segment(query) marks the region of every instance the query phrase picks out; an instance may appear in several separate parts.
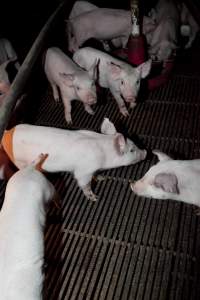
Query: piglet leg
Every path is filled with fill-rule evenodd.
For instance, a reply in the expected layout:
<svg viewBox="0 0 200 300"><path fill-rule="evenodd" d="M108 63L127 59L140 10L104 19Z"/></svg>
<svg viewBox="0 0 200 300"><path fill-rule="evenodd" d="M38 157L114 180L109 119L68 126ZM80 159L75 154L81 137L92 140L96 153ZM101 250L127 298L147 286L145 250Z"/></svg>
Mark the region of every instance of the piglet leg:
<svg viewBox="0 0 200 300"><path fill-rule="evenodd" d="M59 102L59 97L58 86L57 88L56 84L51 83L52 88L53 92L54 100L57 102Z"/></svg>
<svg viewBox="0 0 200 300"><path fill-rule="evenodd" d="M129 114L124 102L120 94L114 90L110 89L111 92L117 103L121 114L125 117L129 116Z"/></svg>
<svg viewBox="0 0 200 300"><path fill-rule="evenodd" d="M71 112L71 101L67 99L62 91L61 90L61 95L64 105L65 118L67 123L70 124L72 123Z"/></svg>
<svg viewBox="0 0 200 300"><path fill-rule="evenodd" d="M83 174L81 174L80 171L79 171L74 174L74 175L77 180L79 186L82 190L87 199L93 201L97 201L97 196L92 192L91 188L91 184L92 176L94 174L87 174L89 175Z"/></svg>
<svg viewBox="0 0 200 300"><path fill-rule="evenodd" d="M82 188L83 192L87 199L93 201L97 201L97 196L92 192L91 188L91 184L89 182L87 185Z"/></svg>
<svg viewBox="0 0 200 300"><path fill-rule="evenodd" d="M84 104L85 111L92 115L94 115L94 112L90 105L86 104Z"/></svg>

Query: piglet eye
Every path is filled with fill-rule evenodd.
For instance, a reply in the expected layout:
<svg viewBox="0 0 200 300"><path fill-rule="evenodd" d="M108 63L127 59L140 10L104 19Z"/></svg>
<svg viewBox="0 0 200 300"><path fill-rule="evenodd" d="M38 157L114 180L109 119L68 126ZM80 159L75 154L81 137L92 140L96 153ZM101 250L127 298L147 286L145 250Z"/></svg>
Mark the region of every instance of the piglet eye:
<svg viewBox="0 0 200 300"><path fill-rule="evenodd" d="M138 86L140 81L138 80L137 80L136 83Z"/></svg>
<svg viewBox="0 0 200 300"><path fill-rule="evenodd" d="M124 85L124 81L122 79L121 81L121 85Z"/></svg>
<svg viewBox="0 0 200 300"><path fill-rule="evenodd" d="M75 88L78 90L80 90L80 87L78 86Z"/></svg>
<svg viewBox="0 0 200 300"><path fill-rule="evenodd" d="M130 152L134 152L134 149L130 149Z"/></svg>

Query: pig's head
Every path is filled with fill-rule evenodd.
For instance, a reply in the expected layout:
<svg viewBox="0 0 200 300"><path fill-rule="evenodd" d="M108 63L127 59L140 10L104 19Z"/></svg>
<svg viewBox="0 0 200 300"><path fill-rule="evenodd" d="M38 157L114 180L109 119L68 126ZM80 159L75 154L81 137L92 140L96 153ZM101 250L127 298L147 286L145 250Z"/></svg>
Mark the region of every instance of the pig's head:
<svg viewBox="0 0 200 300"><path fill-rule="evenodd" d="M95 83L97 75L97 71L98 61L95 61L94 63L88 71L86 71L80 68L80 71L76 71L76 74L72 74L60 73L59 74L62 79L63 83L69 88L72 88L74 91L76 99L80 100L84 103L90 105L97 103L96 87Z"/></svg>
<svg viewBox="0 0 200 300"><path fill-rule="evenodd" d="M125 137L120 133L118 133L113 123L108 120L110 119L106 118L105 118L101 126L101 133L108 135L110 135L111 139L113 140L113 144L114 152L112 156L112 161L115 166L115 167L122 166L126 166L132 164L134 164L142 160L144 160L147 154L146 150L142 150L137 147L130 139L125 139Z"/></svg>
<svg viewBox="0 0 200 300"><path fill-rule="evenodd" d="M125 63L118 65L112 62L107 62L112 82L112 85L114 85L115 90L119 91L119 92L126 102L133 103L135 102L139 91L141 79L146 77L149 73L151 68L151 59L146 62L141 64L137 67L136 68L126 63Z"/></svg>
<svg viewBox="0 0 200 300"><path fill-rule="evenodd" d="M169 59L173 54L174 52L177 48L177 45L172 41L164 40L156 44L152 47L150 48L149 53L153 59L157 59L159 61L165 61Z"/></svg>
<svg viewBox="0 0 200 300"><path fill-rule="evenodd" d="M131 188L137 195L141 196L154 198L161 199L169 199L169 198L173 199L179 194L178 179L174 172L167 168L168 162L173 159L163 153L156 150L152 152L158 156L159 161L156 165L152 166L144 176L144 177L137 181L131 183Z"/></svg>

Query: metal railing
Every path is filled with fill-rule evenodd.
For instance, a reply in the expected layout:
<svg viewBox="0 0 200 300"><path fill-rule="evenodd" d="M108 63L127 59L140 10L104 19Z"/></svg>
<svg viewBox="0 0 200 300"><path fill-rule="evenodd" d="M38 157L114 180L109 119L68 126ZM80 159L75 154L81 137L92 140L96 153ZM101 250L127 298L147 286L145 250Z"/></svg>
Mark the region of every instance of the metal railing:
<svg viewBox="0 0 200 300"><path fill-rule="evenodd" d="M32 46L27 55L16 76L7 95L6 94L5 101L1 104L0 115L0 140L2 137L5 129L6 129L17 101L22 94L25 86L30 76L34 66L45 45L45 41L52 27L56 25L59 16L66 8L66 15L69 14L74 3L74 0L65 0L60 3L57 8L49 18L46 23L41 30Z"/></svg>

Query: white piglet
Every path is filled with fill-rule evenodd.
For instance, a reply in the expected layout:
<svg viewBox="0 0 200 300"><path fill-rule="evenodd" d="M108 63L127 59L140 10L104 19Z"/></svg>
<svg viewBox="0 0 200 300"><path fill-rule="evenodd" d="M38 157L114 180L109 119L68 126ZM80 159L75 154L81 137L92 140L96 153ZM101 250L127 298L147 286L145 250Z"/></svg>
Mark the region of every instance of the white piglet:
<svg viewBox="0 0 200 300"><path fill-rule="evenodd" d="M19 171L11 177L7 184L3 206L0 213L0 288L1 294L0 298L6 300L43 300L42 296L43 276L42 269L44 257L44 247L43 228L45 224L45 204L53 198L55 191L53 186L37 168L39 169L45 156L41 155L36 162Z"/></svg>
<svg viewBox="0 0 200 300"><path fill-rule="evenodd" d="M120 9L102 8L96 8L98 9L91 10L81 14L73 18L68 21L66 29L68 37L68 45L69 51L73 52L77 50L82 46L84 42L91 38L94 38L98 40L110 40L114 41L118 37L125 48L131 29L131 15L130 11Z"/></svg>
<svg viewBox="0 0 200 300"><path fill-rule="evenodd" d="M155 151L152 152L158 156L159 161L156 165L152 166L144 176L144 177L137 181L131 183L131 188L137 195L142 196L155 198L160 199L170 199L180 201L198 206L200 208L200 159L188 160L174 160L167 155L159 151Z"/></svg>
<svg viewBox="0 0 200 300"><path fill-rule="evenodd" d="M156 25L155 29L152 33L150 43L149 53L153 59L157 59L164 62L170 58L178 47L178 36L180 24L180 19L178 7L174 0L159 0L154 8L149 13L151 18L155 21Z"/></svg>
<svg viewBox="0 0 200 300"><path fill-rule="evenodd" d="M97 59L99 61L98 66L98 82L101 87L108 88L117 102L119 108L121 113L125 116L129 114L124 102L130 103L130 107L132 108L136 105L135 101L139 91L141 79L146 77L149 73L151 68L151 60L146 61L146 62L141 64L137 67L134 67L129 64L106 53L96 49L90 47L86 47L78 50L74 53L73 58L76 63L88 71Z"/></svg>
<svg viewBox="0 0 200 300"><path fill-rule="evenodd" d="M44 171L51 172L58 172L67 171L73 173L77 181L79 186L83 191L87 198L95 201L96 197L91 190L91 180L93 175L97 170L113 168L134 164L142 160L146 157L146 150L141 150L129 139L125 139L122 134L117 132L113 124L107 118L102 122L101 133L85 130L69 130L23 124L18 125L11 130L5 132L2 142L4 149L7 153L15 165L19 168L23 168L28 164L40 153L50 153L43 165Z"/></svg>
<svg viewBox="0 0 200 300"><path fill-rule="evenodd" d="M96 103L97 99L96 92L95 79L96 75L96 68L97 62L94 63L88 71L83 70L82 68L73 61L58 48L52 47L47 50L45 58L44 70L53 90L53 95L55 100L58 101L59 99L59 91L63 100L65 111L65 118L68 123L72 123L71 112L71 101L76 99L82 101L84 105L86 111L90 114L94 113L90 106Z"/></svg>

